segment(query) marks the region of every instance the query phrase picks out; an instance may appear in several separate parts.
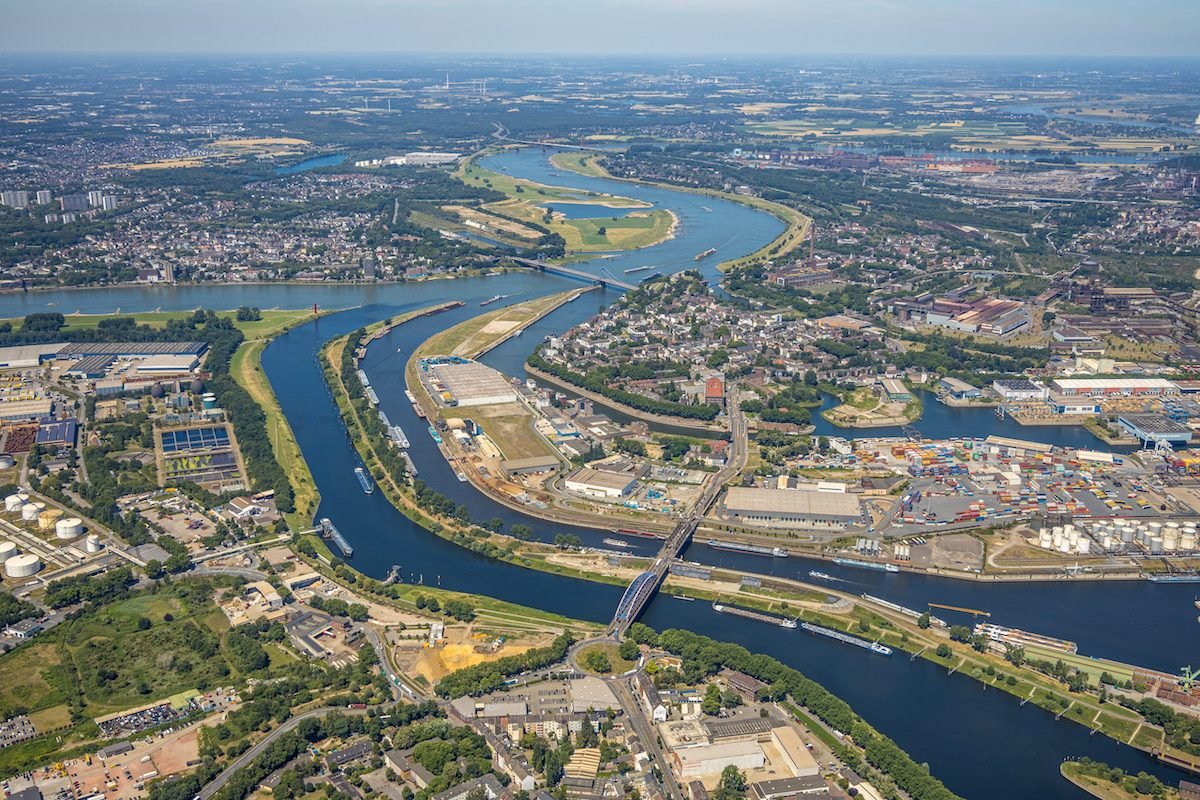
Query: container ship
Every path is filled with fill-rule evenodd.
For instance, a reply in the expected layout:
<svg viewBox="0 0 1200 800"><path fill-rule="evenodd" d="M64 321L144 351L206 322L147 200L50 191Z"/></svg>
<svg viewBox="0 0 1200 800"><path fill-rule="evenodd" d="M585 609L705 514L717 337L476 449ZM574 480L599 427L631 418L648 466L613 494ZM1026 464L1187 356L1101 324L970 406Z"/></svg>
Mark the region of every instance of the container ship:
<svg viewBox="0 0 1200 800"><path fill-rule="evenodd" d="M719 613L729 614L765 623L772 624L788 629L795 629L798 625L797 620L780 617L737 607L714 603L712 608Z"/></svg>
<svg viewBox="0 0 1200 800"><path fill-rule="evenodd" d="M772 557L786 558L789 554L785 549L777 547L767 547L731 542L720 541L711 539L706 542L708 547L720 550Z"/></svg>
<svg viewBox="0 0 1200 800"><path fill-rule="evenodd" d="M716 252L716 248L710 248L698 254L695 258L696 261L700 261L712 255Z"/></svg>
<svg viewBox="0 0 1200 800"><path fill-rule="evenodd" d="M321 518L320 525L323 535L330 539L347 558L352 557L353 553L353 549L340 532L333 524L329 518Z"/></svg>
<svg viewBox="0 0 1200 800"><path fill-rule="evenodd" d="M631 529L612 529L612 532L622 534L636 536L644 538L665 538L663 537L652 533Z"/></svg>
<svg viewBox="0 0 1200 800"><path fill-rule="evenodd" d="M894 565L885 563L864 561L855 559L839 558L833 558L833 563L843 566L855 567L893 573L899 572L899 568Z"/></svg>
<svg viewBox="0 0 1200 800"><path fill-rule="evenodd" d="M354 471L356 477L365 494L372 494L375 489L373 482L366 472L363 467L357 467Z"/></svg>
<svg viewBox="0 0 1200 800"><path fill-rule="evenodd" d="M894 653L891 648L881 644L846 634L842 632L805 622L800 625L805 631L830 638L865 649L880 655L890 656Z"/></svg>

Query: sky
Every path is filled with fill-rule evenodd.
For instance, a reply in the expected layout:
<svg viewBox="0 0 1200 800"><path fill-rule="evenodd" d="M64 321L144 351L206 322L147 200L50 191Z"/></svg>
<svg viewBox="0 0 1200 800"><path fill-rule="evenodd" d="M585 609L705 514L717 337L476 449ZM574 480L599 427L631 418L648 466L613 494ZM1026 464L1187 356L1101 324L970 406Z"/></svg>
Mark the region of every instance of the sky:
<svg viewBox="0 0 1200 800"><path fill-rule="evenodd" d="M1200 2L1196 0L0 0L0 52L159 52L186 53L353 52L638 55L802 55L813 54L958 55L1200 56Z"/></svg>

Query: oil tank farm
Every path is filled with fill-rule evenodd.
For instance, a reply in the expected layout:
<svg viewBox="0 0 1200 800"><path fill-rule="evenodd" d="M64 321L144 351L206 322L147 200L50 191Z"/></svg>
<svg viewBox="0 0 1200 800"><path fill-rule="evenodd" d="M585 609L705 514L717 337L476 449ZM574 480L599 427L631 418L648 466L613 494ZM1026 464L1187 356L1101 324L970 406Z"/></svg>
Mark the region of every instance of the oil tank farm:
<svg viewBox="0 0 1200 800"><path fill-rule="evenodd" d="M81 519L73 517L58 519L55 525L55 534L58 539L65 540L76 538L83 533L83 525Z"/></svg>
<svg viewBox="0 0 1200 800"><path fill-rule="evenodd" d="M99 536L95 534L90 534L87 538L85 544L86 553L99 553L103 548L102 542Z"/></svg>
<svg viewBox="0 0 1200 800"><path fill-rule="evenodd" d="M1 563L18 554L18 548L12 541L0 541L0 563Z"/></svg>

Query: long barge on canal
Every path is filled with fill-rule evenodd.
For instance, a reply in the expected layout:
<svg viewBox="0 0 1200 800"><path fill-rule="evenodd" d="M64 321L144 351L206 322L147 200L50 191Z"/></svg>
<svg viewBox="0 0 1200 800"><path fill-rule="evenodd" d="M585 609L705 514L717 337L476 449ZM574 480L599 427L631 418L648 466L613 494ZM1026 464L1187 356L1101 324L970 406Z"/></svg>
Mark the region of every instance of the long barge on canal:
<svg viewBox="0 0 1200 800"><path fill-rule="evenodd" d="M795 629L798 624L796 619L789 619L738 607L715 603L711 606L714 611L741 617L764 623L773 624L786 629Z"/></svg>

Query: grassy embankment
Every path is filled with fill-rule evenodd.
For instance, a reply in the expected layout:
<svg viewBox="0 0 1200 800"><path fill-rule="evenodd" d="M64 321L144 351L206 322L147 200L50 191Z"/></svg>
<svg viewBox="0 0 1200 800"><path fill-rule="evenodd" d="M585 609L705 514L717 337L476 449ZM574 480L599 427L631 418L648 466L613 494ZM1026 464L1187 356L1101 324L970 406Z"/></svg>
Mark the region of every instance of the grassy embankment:
<svg viewBox="0 0 1200 800"><path fill-rule="evenodd" d="M562 169L593 177L622 180L674 190L690 192L739 203L767 212L785 223L786 229L773 240L754 252L742 257L721 262L717 268L722 272L728 272L756 261L778 259L789 254L801 245L808 234L811 219L796 209L758 197L741 195L717 190L679 186L665 183L621 178L610 174L598 161L604 154L572 151L556 154L551 157L552 164Z"/></svg>
<svg viewBox="0 0 1200 800"><path fill-rule="evenodd" d="M486 204L487 210L522 223L538 225L562 236L568 250L577 253L638 249L659 243L673 233L677 220L671 212L661 209L653 209L650 204L631 198L539 183L502 174L479 166L476 162L477 155L463 162L455 174L458 179L471 186L496 190L508 195L506 200ZM596 205L614 209L636 209L623 215L568 219L559 214L548 213L545 203Z"/></svg>

